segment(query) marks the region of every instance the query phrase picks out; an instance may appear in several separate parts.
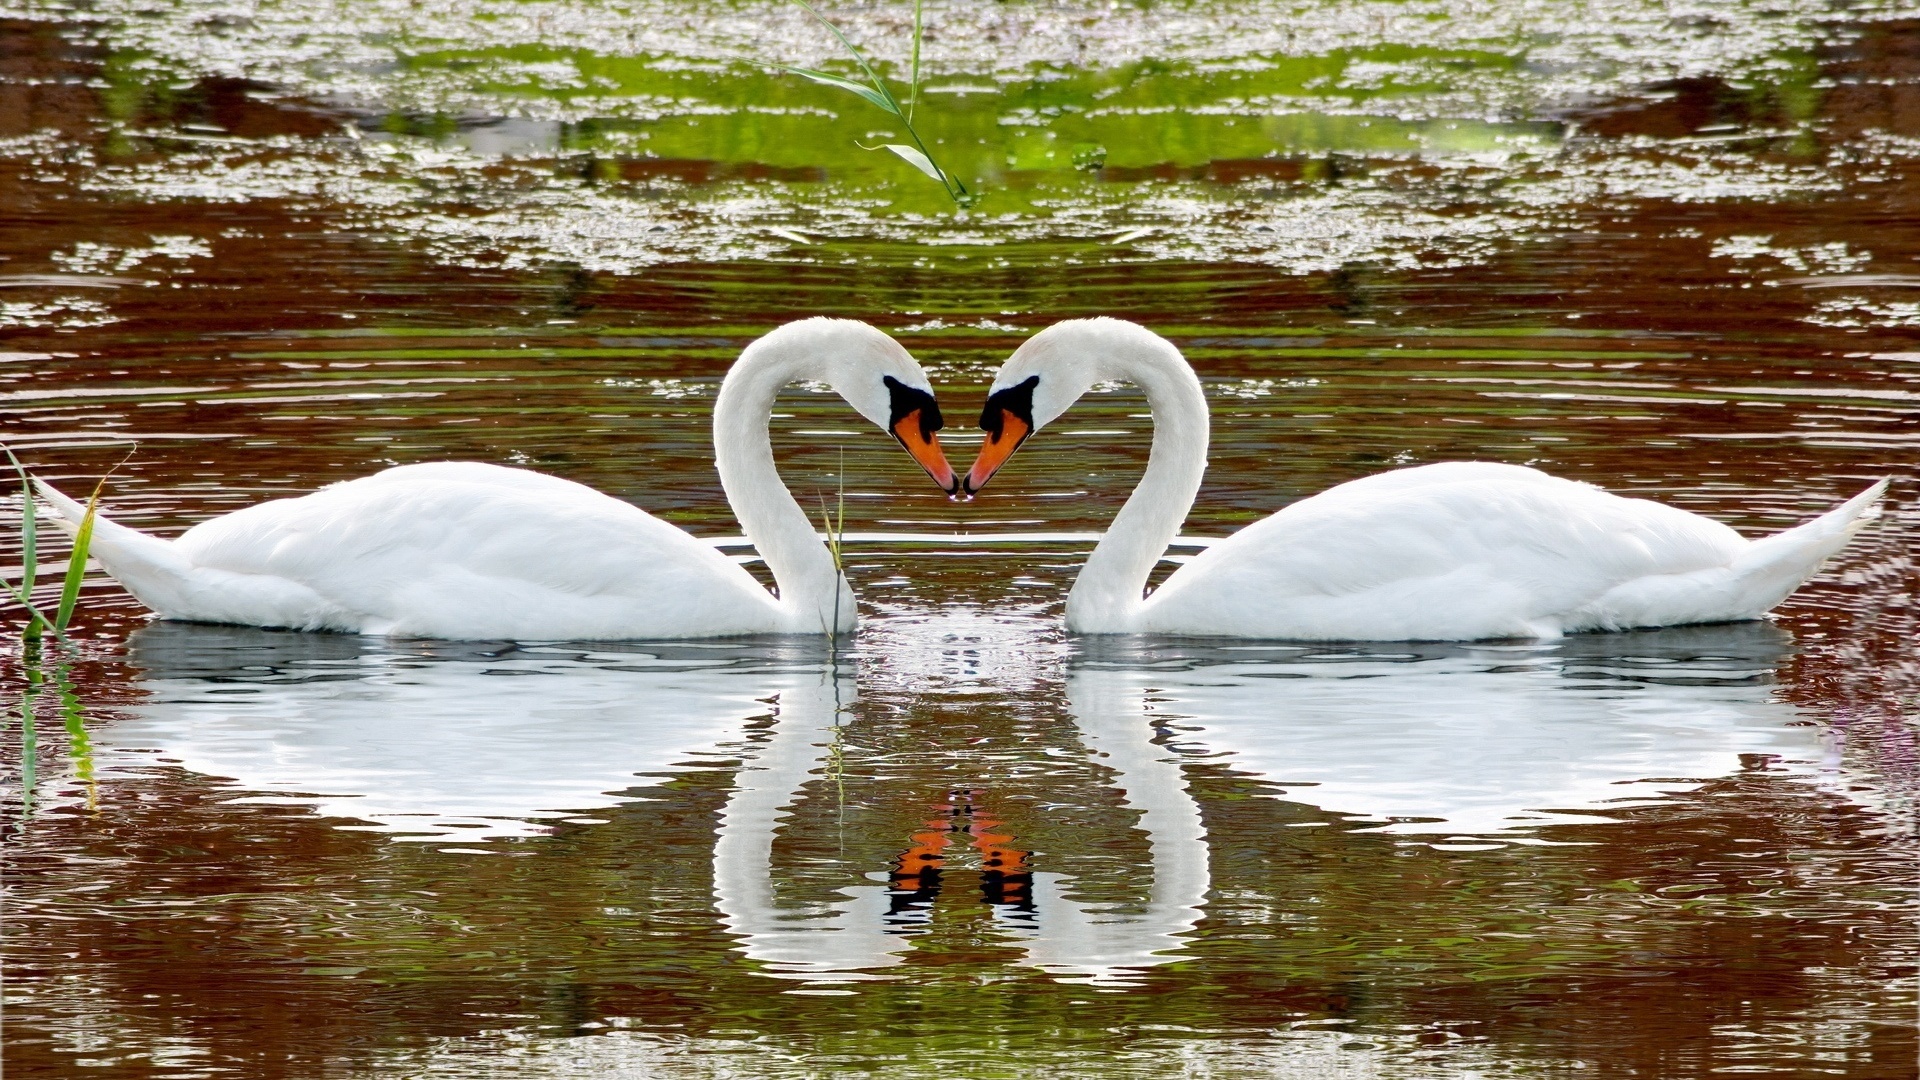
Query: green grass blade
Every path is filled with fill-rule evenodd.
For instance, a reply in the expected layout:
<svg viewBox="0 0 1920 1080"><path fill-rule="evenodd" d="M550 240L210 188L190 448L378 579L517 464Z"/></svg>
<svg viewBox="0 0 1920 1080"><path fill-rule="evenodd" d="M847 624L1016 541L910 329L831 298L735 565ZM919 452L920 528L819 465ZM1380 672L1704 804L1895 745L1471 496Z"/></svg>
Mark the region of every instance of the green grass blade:
<svg viewBox="0 0 1920 1080"><path fill-rule="evenodd" d="M29 611L28 622L22 636L28 640L36 640L41 636L44 617L31 605L30 597L37 580L37 508L31 488L31 482L23 466L11 450L7 447L6 454L20 478L22 489L21 547L22 553L23 582L16 594Z"/></svg>
<svg viewBox="0 0 1920 1080"><path fill-rule="evenodd" d="M5 588L6 594L23 607L29 614L34 632L23 636L28 641L38 641L41 629L52 628L52 621L46 613L33 604L30 595L8 584Z"/></svg>
<svg viewBox="0 0 1920 1080"><path fill-rule="evenodd" d="M896 115L904 116L899 105L884 82L873 69L864 55L834 24L823 16L805 0L792 0L829 30L848 51L872 84L874 89L885 98L888 103L885 108Z"/></svg>
<svg viewBox="0 0 1920 1080"><path fill-rule="evenodd" d="M837 573L844 574L844 570L840 544L840 535L836 530L832 512L825 502L824 495L820 495L819 499L822 516L822 527L831 558Z"/></svg>
<svg viewBox="0 0 1920 1080"><path fill-rule="evenodd" d="M63 586L53 625L56 631L64 633L73 613L84 576L100 497L107 477L103 476L96 485L89 499L83 519L76 532Z"/></svg>
<svg viewBox="0 0 1920 1080"><path fill-rule="evenodd" d="M840 584L844 579L844 567L841 550L839 533L835 531L833 517L822 495L818 495L821 509L823 530L826 535L826 542L837 577L831 623L826 629L831 649L837 649L838 621L840 610Z"/></svg>
<svg viewBox="0 0 1920 1080"><path fill-rule="evenodd" d="M858 95L877 107L895 115L901 115L890 95L884 95L871 87L826 72L782 65L773 65L776 69L791 73L821 84L843 89Z"/></svg>
<svg viewBox="0 0 1920 1080"><path fill-rule="evenodd" d="M883 144L875 149L889 150L931 178L944 184L947 178L943 171L921 150L902 144Z"/></svg>
<svg viewBox="0 0 1920 1080"><path fill-rule="evenodd" d="M915 0L910 71L909 92L905 120L911 125L916 104L920 72L923 21L922 16L923 0Z"/></svg>

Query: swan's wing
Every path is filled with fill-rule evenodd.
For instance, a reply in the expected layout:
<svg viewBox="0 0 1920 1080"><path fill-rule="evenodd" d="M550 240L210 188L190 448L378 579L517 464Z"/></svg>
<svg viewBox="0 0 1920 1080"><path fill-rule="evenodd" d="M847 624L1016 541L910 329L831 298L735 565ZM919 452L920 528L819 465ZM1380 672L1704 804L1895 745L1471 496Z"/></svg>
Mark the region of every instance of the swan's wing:
<svg viewBox="0 0 1920 1080"><path fill-rule="evenodd" d="M308 496L259 504L198 525L176 541L180 551L199 567L298 583L341 610L337 628L450 637L562 637L698 636L772 629L773 599L749 574L704 543L635 507L573 482L529 472L466 462L404 467L323 489Z"/></svg>
<svg viewBox="0 0 1920 1080"><path fill-rule="evenodd" d="M1480 463L1450 463L1365 478L1303 500L1213 546L1179 571L1147 602L1148 629L1209 633L1187 623L1209 622L1217 633L1332 639L1474 638L1557 634L1556 616L1579 609L1624 582L1652 575L1681 574L1728 565L1747 542L1727 526L1668 506L1619 496L1529 469Z"/></svg>
<svg viewBox="0 0 1920 1080"><path fill-rule="evenodd" d="M392 467L375 474L329 486L365 488L369 486L389 484L456 483L485 486L534 494L545 494L560 498L576 498L602 495L594 489L570 480L536 471L481 462L459 461L421 463Z"/></svg>
<svg viewBox="0 0 1920 1080"><path fill-rule="evenodd" d="M1462 484L1482 482L1507 485L1584 486L1529 467L1494 462L1454 461L1392 470L1368 475L1336 486L1302 500L1297 505L1308 505L1320 502L1344 503L1366 495L1382 495Z"/></svg>

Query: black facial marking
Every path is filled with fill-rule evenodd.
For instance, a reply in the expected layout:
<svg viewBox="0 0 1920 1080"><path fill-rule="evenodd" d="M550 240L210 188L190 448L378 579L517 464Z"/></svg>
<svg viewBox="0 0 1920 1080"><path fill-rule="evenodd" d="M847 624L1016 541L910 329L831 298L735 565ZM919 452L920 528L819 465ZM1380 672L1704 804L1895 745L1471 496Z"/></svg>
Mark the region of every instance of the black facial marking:
<svg viewBox="0 0 1920 1080"><path fill-rule="evenodd" d="M936 398L927 391L909 387L889 375L882 378L891 395L891 406L889 430L894 431L903 419L918 411L921 438L931 440L934 434L945 425Z"/></svg>
<svg viewBox="0 0 1920 1080"><path fill-rule="evenodd" d="M983 410L979 426L988 432L990 438L997 439L1003 430L1003 414L1010 413L1023 422L1030 431L1034 426L1032 412L1033 395L1041 377L1035 375L1018 384L1001 390L990 395Z"/></svg>

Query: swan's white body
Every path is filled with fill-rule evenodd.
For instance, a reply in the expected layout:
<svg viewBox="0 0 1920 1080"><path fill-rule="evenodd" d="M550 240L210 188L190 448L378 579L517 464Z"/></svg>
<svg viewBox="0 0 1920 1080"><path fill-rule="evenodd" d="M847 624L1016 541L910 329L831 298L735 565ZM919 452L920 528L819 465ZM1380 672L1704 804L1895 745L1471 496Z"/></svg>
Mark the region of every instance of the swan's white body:
<svg viewBox="0 0 1920 1080"><path fill-rule="evenodd" d="M1057 324L1026 342L996 377L992 393L1024 391L1031 403L1027 427L1037 430L1098 381L1135 382L1148 396L1156 430L1146 474L1082 569L1068 597L1067 626L1078 634L1150 633L1320 640L1461 640L1557 637L1566 633L1760 618L1821 567L1876 511L1885 480L1820 518L1773 536L1751 541L1718 522L1654 502L1623 497L1521 466L1455 461L1364 477L1302 500L1208 548L1146 597L1147 578L1190 510L1206 465L1208 410L1198 379L1172 344L1129 322L1098 318ZM976 490L1012 449L990 444L969 483Z"/></svg>
<svg viewBox="0 0 1920 1080"><path fill-rule="evenodd" d="M888 427L890 403L884 377L924 391L927 377L898 343L862 323L814 318L782 327L751 344L727 375L715 406L716 464L730 505L780 586L777 597L711 546L631 505L563 478L482 463L446 462L397 467L299 497L260 504L198 524L171 542L96 517L91 553L104 568L161 617L177 620L450 639L578 639L683 638L768 633L818 634L849 631L856 623L855 598L807 516L777 476L766 427L777 391L796 380L825 380L875 423ZM69 529L79 524L85 508L42 483L40 489Z"/></svg>

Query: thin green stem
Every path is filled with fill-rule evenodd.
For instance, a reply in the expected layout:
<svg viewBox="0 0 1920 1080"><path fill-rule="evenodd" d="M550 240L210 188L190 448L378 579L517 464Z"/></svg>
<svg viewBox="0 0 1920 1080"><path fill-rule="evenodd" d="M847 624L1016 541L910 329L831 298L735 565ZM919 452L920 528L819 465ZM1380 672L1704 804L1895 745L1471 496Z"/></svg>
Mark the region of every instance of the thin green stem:
<svg viewBox="0 0 1920 1080"><path fill-rule="evenodd" d="M958 205L965 206L974 198L962 181L945 170L934 157L912 121L912 103L917 100L921 30L921 4L916 0L915 25L908 108L902 109L898 100L864 55L843 33L805 0L792 0L830 31L853 58L884 103L883 108L900 118L914 147L933 169L948 196Z"/></svg>
<svg viewBox="0 0 1920 1080"><path fill-rule="evenodd" d="M36 504L33 495L31 482L22 464L9 447L4 451L20 479L22 490L21 535L23 583L16 594L28 611L27 624L23 631L23 640L38 641L49 624L30 599L38 577Z"/></svg>
<svg viewBox="0 0 1920 1080"><path fill-rule="evenodd" d="M842 543L844 532L844 448L840 448L840 467L836 477L837 486L835 511L830 513L822 495L818 496L821 506L823 530L826 535L826 541L837 576L831 626L829 630L830 654L837 665L837 646L841 596L846 582Z"/></svg>
<svg viewBox="0 0 1920 1080"><path fill-rule="evenodd" d="M923 26L922 14L923 0L915 0L910 75L909 93L905 121L911 126L917 99L918 86L920 79L920 67Z"/></svg>
<svg viewBox="0 0 1920 1080"><path fill-rule="evenodd" d="M53 626L53 621L47 614L31 602L30 595L0 579L0 588L27 611L29 616L29 626L40 628L33 633L27 634L23 633L23 640L35 642L42 640L40 630L52 630L56 636L65 641L71 640L65 632Z"/></svg>
<svg viewBox="0 0 1920 1080"><path fill-rule="evenodd" d="M840 558L840 542L844 535L844 467L844 446L837 449L839 460L836 475L836 500L835 545L834 552L837 567L841 567Z"/></svg>

